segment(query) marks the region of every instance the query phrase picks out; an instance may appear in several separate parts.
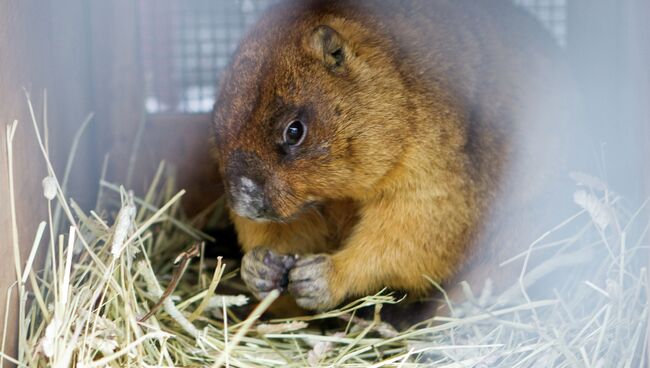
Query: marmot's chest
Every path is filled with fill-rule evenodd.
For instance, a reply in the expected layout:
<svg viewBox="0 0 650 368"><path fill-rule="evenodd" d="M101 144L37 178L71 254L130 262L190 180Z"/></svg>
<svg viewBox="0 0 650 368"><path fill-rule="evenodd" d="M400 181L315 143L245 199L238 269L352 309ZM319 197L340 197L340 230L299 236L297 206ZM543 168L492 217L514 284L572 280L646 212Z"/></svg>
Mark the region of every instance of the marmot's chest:
<svg viewBox="0 0 650 368"><path fill-rule="evenodd" d="M360 207L356 202L349 200L339 200L326 203L320 210L322 216L326 223L327 229L327 242L333 251L339 249L344 242L350 237L361 216Z"/></svg>

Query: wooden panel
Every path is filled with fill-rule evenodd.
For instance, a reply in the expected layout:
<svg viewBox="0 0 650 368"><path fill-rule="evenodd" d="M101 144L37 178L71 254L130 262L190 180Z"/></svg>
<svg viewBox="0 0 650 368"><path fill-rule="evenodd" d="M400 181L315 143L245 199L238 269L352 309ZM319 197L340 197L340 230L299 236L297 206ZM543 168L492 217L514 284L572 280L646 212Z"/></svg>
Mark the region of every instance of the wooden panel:
<svg viewBox="0 0 650 368"><path fill-rule="evenodd" d="M18 230L18 239L24 261L31 246L38 222L46 218L44 208L45 202L42 196L41 181L45 174L43 161L37 148L22 89L24 87L32 91L32 95L40 106L44 87L49 91L50 144L55 166L60 169L64 166L72 135L91 108L88 102L87 54L84 50L85 19L83 12L82 0L69 0L57 1L54 8L50 1L32 0L0 1L0 231L0 313L4 317L6 290L15 280L12 244L11 221L9 207L5 127L15 119L20 121L15 137L14 163ZM77 169L84 171L92 163L87 151L88 146L81 146ZM10 317L8 353L14 351L14 330L17 322L15 312ZM72 185L75 189L89 187L79 179L87 176L78 176ZM82 202L89 201L88 193L78 193L74 197ZM2 317L0 321L0 330L4 329ZM15 310L14 302L10 307Z"/></svg>
<svg viewBox="0 0 650 368"><path fill-rule="evenodd" d="M211 131L209 114L179 114L177 115L154 115L149 117L140 147L137 154L138 159L133 182L135 190L144 190L150 181L159 162L163 160L175 167L179 189L186 189L187 193L183 200L184 206L188 213L196 213L218 198L223 192L216 166L210 156L209 138Z"/></svg>
<svg viewBox="0 0 650 368"><path fill-rule="evenodd" d="M98 127L94 149L101 155L110 151L111 156L108 179L124 183L137 130L144 118L144 102L143 97L144 79L140 66L137 32L137 2L129 0L117 0L113 1L89 1L92 36L91 42L92 60L93 103Z"/></svg>
<svg viewBox="0 0 650 368"><path fill-rule="evenodd" d="M47 39L37 40L28 35L26 19L30 19L32 24L41 29L48 22L46 9L38 9L34 1L26 2L0 2L0 59L0 128L0 230L0 260L0 308L3 317L5 312L5 299L8 288L15 280L13 242L9 204L8 179L7 172L5 126L15 119L21 120L21 125L17 132L14 146L20 148L15 152L14 167L16 174L15 182L17 201L17 217L21 225L18 236L23 260L33 236L35 227L39 218L43 213L42 203L34 193L38 193L40 184L37 178L43 167L34 158L38 157L36 148L32 139L32 129L28 124L27 114L21 89L22 85L40 89L47 84L47 74L45 68L29 68L25 62L45 57L47 52ZM11 337L17 325L15 309L16 293L12 294L11 312L9 319L13 323L8 327ZM10 340L6 351L13 352L15 348L15 342ZM4 327L4 318L0 325Z"/></svg>
<svg viewBox="0 0 650 368"><path fill-rule="evenodd" d="M644 197L650 196L650 143L650 101L650 53L650 23L647 18L650 14L650 1L644 0L635 0L633 5L630 10L631 19L630 24L630 34L632 39L630 47L632 51L631 60L637 83L637 87L634 93L635 103L637 107L637 117L641 127L641 133L638 138L643 148L641 161L642 165L641 168L644 175Z"/></svg>
<svg viewBox="0 0 650 368"><path fill-rule="evenodd" d="M594 168L590 170L599 175L606 174L608 182L613 189L635 199L642 197L644 190L642 180L644 147L646 141L641 133L645 128L640 121L640 112L647 104L647 100L642 101L642 80L648 69L646 64L642 64L639 52L648 45L647 15L648 0L624 0L620 1L598 0L570 0L569 4L568 33L568 52L572 60L574 72L581 86L584 99L586 128L584 134L592 138L594 145L584 148Z"/></svg>

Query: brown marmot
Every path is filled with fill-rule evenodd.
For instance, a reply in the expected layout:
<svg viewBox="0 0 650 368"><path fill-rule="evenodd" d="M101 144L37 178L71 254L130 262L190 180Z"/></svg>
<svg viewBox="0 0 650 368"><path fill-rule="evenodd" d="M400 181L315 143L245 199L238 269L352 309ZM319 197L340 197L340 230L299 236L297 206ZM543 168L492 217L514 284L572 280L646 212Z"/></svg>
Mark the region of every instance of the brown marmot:
<svg viewBox="0 0 650 368"><path fill-rule="evenodd" d="M553 131L561 119L555 105L563 100L551 87L558 78L558 46L527 13L504 0L418 0L402 1L360 0L320 1L290 1L271 7L243 40L222 80L214 112L215 152L241 246L245 252L240 273L255 296L262 297L274 289L286 289L302 308L321 310L334 307L347 298L372 293L385 287L419 293L432 289L428 277L438 282L450 280L469 258L488 221L521 206L534 196L555 164Z"/></svg>

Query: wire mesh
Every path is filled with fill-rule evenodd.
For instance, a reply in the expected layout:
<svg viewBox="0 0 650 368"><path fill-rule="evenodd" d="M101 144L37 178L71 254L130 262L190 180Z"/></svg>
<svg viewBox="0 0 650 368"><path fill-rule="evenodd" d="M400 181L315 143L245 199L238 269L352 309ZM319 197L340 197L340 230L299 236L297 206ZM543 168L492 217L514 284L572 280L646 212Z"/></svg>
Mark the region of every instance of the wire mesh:
<svg viewBox="0 0 650 368"><path fill-rule="evenodd" d="M146 112L151 113L205 113L211 111L215 99L217 80L229 59L245 29L254 22L263 10L276 0L140 0L139 9L142 61L145 73L146 89ZM517 4L522 6L540 19L561 45L566 43L566 0L512 0Z"/></svg>
<svg viewBox="0 0 650 368"><path fill-rule="evenodd" d="M527 9L532 14L538 18L561 46L566 46L567 28L567 0L514 0L514 3Z"/></svg>
<svg viewBox="0 0 650 368"><path fill-rule="evenodd" d="M146 93L145 109L150 113L202 113L211 111L214 102L216 82L244 31L271 1L263 0L140 0L140 17L141 57L145 73Z"/></svg>

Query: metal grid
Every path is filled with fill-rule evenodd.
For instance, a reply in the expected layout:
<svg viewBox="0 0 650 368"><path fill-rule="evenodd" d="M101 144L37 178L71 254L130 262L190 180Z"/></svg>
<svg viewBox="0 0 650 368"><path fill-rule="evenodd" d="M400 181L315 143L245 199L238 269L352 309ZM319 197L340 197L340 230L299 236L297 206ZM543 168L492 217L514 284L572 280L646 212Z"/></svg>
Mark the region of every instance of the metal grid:
<svg viewBox="0 0 650 368"><path fill-rule="evenodd" d="M205 113L211 111L216 93L216 81L227 63L245 29L254 22L263 10L276 0L139 0L141 48L146 85L146 112L151 113ZM517 4L524 7L541 20L562 46L566 41L566 0L512 0Z"/></svg>
<svg viewBox="0 0 650 368"><path fill-rule="evenodd" d="M214 102L216 81L236 46L243 32L257 17L270 1L258 0L139 0L142 61L145 73L146 93L146 110L150 113L202 113L210 111Z"/></svg>
<svg viewBox="0 0 650 368"><path fill-rule="evenodd" d="M540 20L554 37L560 46L566 46L567 28L567 0L514 0L514 3L525 8Z"/></svg>

